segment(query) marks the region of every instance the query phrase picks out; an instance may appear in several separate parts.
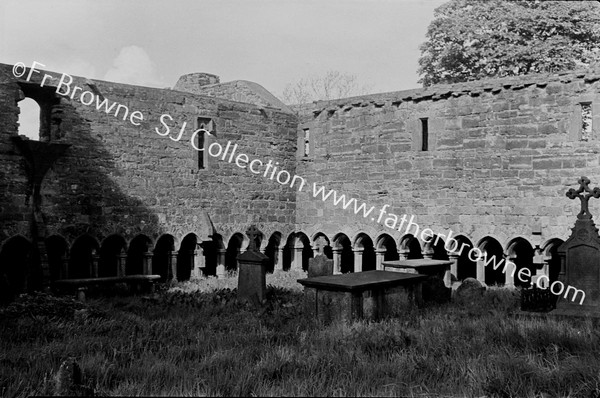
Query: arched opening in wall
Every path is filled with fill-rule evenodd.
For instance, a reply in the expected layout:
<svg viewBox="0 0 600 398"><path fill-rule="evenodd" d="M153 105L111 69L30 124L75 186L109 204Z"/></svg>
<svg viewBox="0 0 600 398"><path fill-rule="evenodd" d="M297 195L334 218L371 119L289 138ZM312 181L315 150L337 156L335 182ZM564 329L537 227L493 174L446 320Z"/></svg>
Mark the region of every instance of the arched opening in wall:
<svg viewBox="0 0 600 398"><path fill-rule="evenodd" d="M283 258L283 269L286 271L290 270L292 266L293 253L295 241L295 234L291 233L286 240L286 242L282 252Z"/></svg>
<svg viewBox="0 0 600 398"><path fill-rule="evenodd" d="M68 244L64 238L58 235L54 235L47 238L45 242L51 281L67 278L68 263L67 262L69 249L68 248Z"/></svg>
<svg viewBox="0 0 600 398"><path fill-rule="evenodd" d="M18 120L19 124L19 135L24 135L32 140L39 141L40 139L40 125L41 109L39 105L35 100L27 97L17 103L20 111Z"/></svg>
<svg viewBox="0 0 600 398"><path fill-rule="evenodd" d="M173 259L172 259L175 249L175 240L173 236L166 233L159 238L154 248L152 262L153 274L161 276L160 282L164 282L172 279L173 273L171 266Z"/></svg>
<svg viewBox="0 0 600 398"><path fill-rule="evenodd" d="M226 262L225 266L227 271L233 271L238 270L238 264L237 257L241 252L242 247L244 240L244 236L240 233L235 233L230 239L227 247L226 256Z"/></svg>
<svg viewBox="0 0 600 398"><path fill-rule="evenodd" d="M296 235L297 239L296 245L302 245L302 250L301 252L302 260L301 262L302 270L306 271L308 270L309 260L311 258L313 258L314 254L312 249L310 240L306 234L300 232Z"/></svg>
<svg viewBox="0 0 600 398"><path fill-rule="evenodd" d="M406 257L406 259L422 259L423 257L422 250L419 242L412 234L406 234L401 240L400 247L402 252Z"/></svg>
<svg viewBox="0 0 600 398"><path fill-rule="evenodd" d="M191 232L183 238L177 256L177 281L189 281L192 275L196 264L202 260L198 257L202 255L201 250L197 249L198 240L197 236Z"/></svg>
<svg viewBox="0 0 600 398"><path fill-rule="evenodd" d="M142 235L138 235L131 241L127 255L126 270L126 275L137 275L144 274L145 265L151 268L152 252L151 253L152 243L149 237Z"/></svg>
<svg viewBox="0 0 600 398"><path fill-rule="evenodd" d="M484 266L484 273L485 277L484 281L488 286L495 285L503 285L505 282L505 275L503 271L504 267L504 258L502 246L496 239L489 237L485 237L478 246L484 256L481 261L485 260L489 265ZM494 263L498 265L495 271L493 265Z"/></svg>
<svg viewBox="0 0 600 398"><path fill-rule="evenodd" d="M278 261L278 256L280 255L279 251L279 247L281 242L282 234L279 232L274 232L269 238L267 245L265 249L265 254L269 259L267 268L267 272L272 273L274 272L276 265Z"/></svg>
<svg viewBox="0 0 600 398"><path fill-rule="evenodd" d="M98 270L98 277L111 277L119 275L119 268L121 264L126 258L126 241L121 235L112 235L103 240L100 250L100 254Z"/></svg>
<svg viewBox="0 0 600 398"><path fill-rule="evenodd" d="M432 259L437 260L449 260L448 252L445 247L445 241L437 236L433 236L429 242L429 250L432 251Z"/></svg>
<svg viewBox="0 0 600 398"><path fill-rule="evenodd" d="M531 276L536 274L535 268L533 264L534 250L530 243L523 238L514 238L508 245L508 259L514 263L516 267L514 274L514 285L518 287L528 287L531 282ZM528 273L523 272L519 279L519 272L523 269L529 269ZM506 271L508 273L512 271L510 265ZM521 281L522 278L525 282Z"/></svg>
<svg viewBox="0 0 600 398"><path fill-rule="evenodd" d="M341 233L334 237L334 246L339 253L340 258L339 261L340 272L345 273L354 272L354 254L352 250L352 245L350 240L345 234Z"/></svg>
<svg viewBox="0 0 600 398"><path fill-rule="evenodd" d="M383 250L383 261L394 261L399 260L399 256L397 246L395 241L390 235L386 234L382 234L378 239L376 245L378 251Z"/></svg>
<svg viewBox="0 0 600 398"><path fill-rule="evenodd" d="M558 238L554 238L549 241L545 246L543 250L545 259L548 265L548 274L549 282L551 283L558 280L559 275L561 266L560 256L559 256L557 251L560 245L564 243L564 241Z"/></svg>
<svg viewBox="0 0 600 398"><path fill-rule="evenodd" d="M212 240L202 241L201 246L204 257L205 267L203 271L204 275L209 276L216 276L217 272L218 254L218 247L214 240L210 239Z"/></svg>
<svg viewBox="0 0 600 398"><path fill-rule="evenodd" d="M68 278L73 279L88 278L95 277L94 272L97 272L99 245L95 239L88 235L81 235L76 239L71 248L68 271Z"/></svg>
<svg viewBox="0 0 600 398"><path fill-rule="evenodd" d="M448 246L454 254L458 254L457 263L457 275L454 276L460 281L462 281L467 278L477 278L477 263L469 258L469 253L474 247L473 243L465 236L460 235L454 238L457 243L455 246L451 246L451 242ZM471 256L475 259L475 253Z"/></svg>
<svg viewBox="0 0 600 398"><path fill-rule="evenodd" d="M354 249L357 251L362 252L362 271L368 271L376 269L376 257L373 242L371 238L365 233L360 233L357 237L355 242ZM356 270L356 263L355 268Z"/></svg>
<svg viewBox="0 0 600 398"><path fill-rule="evenodd" d="M319 245L321 246L321 250L323 255L324 255L329 259L333 259L333 253L330 240L324 233L320 232L314 235L312 247L313 247L316 255L317 250Z"/></svg>
<svg viewBox="0 0 600 398"><path fill-rule="evenodd" d="M41 288L41 271L38 252L35 247L25 238L21 236L16 236L9 239L4 243L0 252L0 301L5 303L11 301L18 294L29 292Z"/></svg>

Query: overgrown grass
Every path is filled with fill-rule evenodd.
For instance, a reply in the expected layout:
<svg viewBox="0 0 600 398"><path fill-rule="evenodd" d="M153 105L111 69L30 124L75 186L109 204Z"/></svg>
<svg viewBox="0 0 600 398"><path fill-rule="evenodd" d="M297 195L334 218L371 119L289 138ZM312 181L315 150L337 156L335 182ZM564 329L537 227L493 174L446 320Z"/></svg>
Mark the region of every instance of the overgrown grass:
<svg viewBox="0 0 600 398"><path fill-rule="evenodd" d="M401 318L374 323L362 322L321 326L302 314L302 293L295 280L305 275L279 273L269 277L268 305L258 310L235 302L235 280L203 280L181 284L151 296L98 299L82 304L69 299L40 295L25 297L0 311L0 389L5 397L54 393L54 378L62 362L69 357L74 357L83 370L83 383L101 395L183 395L187 396L256 395L404 396L577 397L597 397L600 393L600 332L588 321L560 321L541 318L516 318L509 316L516 302L514 293L503 290L490 290L478 308L462 308L452 304L420 310Z"/></svg>

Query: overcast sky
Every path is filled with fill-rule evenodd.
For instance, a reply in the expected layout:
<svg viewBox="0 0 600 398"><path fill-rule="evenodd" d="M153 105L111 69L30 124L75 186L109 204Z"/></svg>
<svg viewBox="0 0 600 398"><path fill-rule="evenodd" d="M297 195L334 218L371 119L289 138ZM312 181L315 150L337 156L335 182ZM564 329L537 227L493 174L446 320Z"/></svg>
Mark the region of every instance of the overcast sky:
<svg viewBox="0 0 600 398"><path fill-rule="evenodd" d="M369 87L371 92L393 91L419 87L417 71L420 44L424 41L426 29L433 18L433 10L447 0L161 0L0 0L0 63L13 64L20 61L29 66L34 60L46 65L46 69L90 78L157 87L172 87L180 75L193 72L208 72L220 76L222 82L240 79L254 81L279 96L287 84L310 75L319 75L331 69L356 75L361 85Z"/></svg>

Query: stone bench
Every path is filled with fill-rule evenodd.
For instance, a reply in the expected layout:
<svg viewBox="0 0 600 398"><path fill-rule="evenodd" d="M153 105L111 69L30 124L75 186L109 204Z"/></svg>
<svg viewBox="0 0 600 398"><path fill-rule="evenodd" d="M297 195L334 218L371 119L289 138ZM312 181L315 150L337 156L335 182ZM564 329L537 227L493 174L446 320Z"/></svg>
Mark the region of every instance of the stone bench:
<svg viewBox="0 0 600 398"><path fill-rule="evenodd" d="M427 278L423 285L423 301L430 302L442 303L450 301L452 289L450 283L450 266L453 261L444 260L422 259L411 259L407 260L386 261L382 262L384 270L388 271L404 273L411 273L426 276Z"/></svg>
<svg viewBox="0 0 600 398"><path fill-rule="evenodd" d="M65 279L54 281L54 287L60 291L76 291L76 296L80 301L84 301L86 291L91 287L108 286L123 283L134 287L134 291L139 292L143 291L154 292L154 283L162 277L159 275L125 275L127 276L115 277L81 278L82 279Z"/></svg>
<svg viewBox="0 0 600 398"><path fill-rule="evenodd" d="M420 306L422 302L421 294L421 284L427 276L378 270L349 274L322 276L296 280L304 286L305 311L325 323L329 323L333 321L352 321L358 319L368 319L375 320L391 316L399 315L416 306Z"/></svg>

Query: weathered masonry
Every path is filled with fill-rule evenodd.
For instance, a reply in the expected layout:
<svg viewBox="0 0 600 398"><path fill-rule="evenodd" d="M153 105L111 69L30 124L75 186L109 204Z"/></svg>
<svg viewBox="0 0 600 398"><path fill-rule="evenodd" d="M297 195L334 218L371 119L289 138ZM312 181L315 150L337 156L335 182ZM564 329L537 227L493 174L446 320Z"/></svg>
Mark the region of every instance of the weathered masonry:
<svg viewBox="0 0 600 398"><path fill-rule="evenodd" d="M587 175L595 183L600 180L600 70L483 81L307 104L296 114L256 83L241 81L220 83L217 76L199 73L182 76L173 89L155 89L74 77L73 84L145 116L139 127L123 119L124 107L118 115L55 93L59 75L40 88L41 74L29 81L15 78L9 65L0 65L0 264L1 284L10 286L13 293L39 287L52 280L148 272L182 280L201 273L221 275L236 267L236 255L249 244L243 232L252 223L264 232L259 247L270 259L270 268L306 268L316 239L323 237L329 244L325 251L338 273L382 268L381 261L417 258L451 259L454 264L452 270L458 280L473 276L489 284L520 284L465 257L447 253L440 238L437 245L424 242L418 233L402 234L355 213L313 195L310 189L299 190L194 149L190 142L192 132L201 127L213 132L214 136L199 134L195 145L207 147L213 142L238 144L238 152L268 162L314 183L374 208L375 219L385 204L390 213L414 215L417 225L445 235L451 229L455 240L483 250L492 258L506 258L538 275L545 273L555 280L558 271L556 249L567 237L577 209L563 194L580 175ZM19 129L19 101L29 97L40 105L39 141L25 139ZM166 114L171 133L164 137L160 116ZM174 141L185 125L181 141Z"/></svg>

